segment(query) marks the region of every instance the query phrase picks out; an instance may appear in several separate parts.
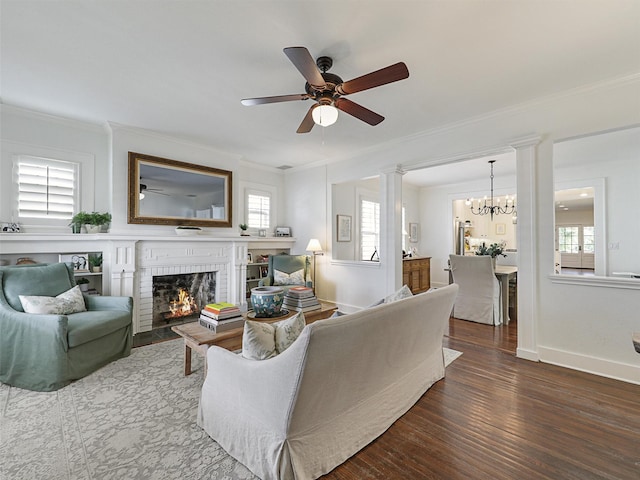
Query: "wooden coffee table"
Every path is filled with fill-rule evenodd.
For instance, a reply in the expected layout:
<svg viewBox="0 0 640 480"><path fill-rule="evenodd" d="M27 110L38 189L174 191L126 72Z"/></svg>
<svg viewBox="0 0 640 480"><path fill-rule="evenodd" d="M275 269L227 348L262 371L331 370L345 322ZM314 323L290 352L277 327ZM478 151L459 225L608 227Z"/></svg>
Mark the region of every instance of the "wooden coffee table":
<svg viewBox="0 0 640 480"><path fill-rule="evenodd" d="M172 327L172 330L183 338L185 347L184 356L184 375L187 376L191 374L192 351L194 350L203 356L205 360L204 365L204 372L205 378L207 373L206 358L206 353L209 346L214 345L233 351L238 350L242 348L242 342L243 328L241 327L219 333L215 333L207 328L202 326L201 326L198 321ZM305 312L305 320L307 324L320 320L328 318L337 310L337 305L330 302L320 301L322 309L309 312ZM298 312L290 311L288 315L275 318L265 319L252 319L271 323L291 317Z"/></svg>

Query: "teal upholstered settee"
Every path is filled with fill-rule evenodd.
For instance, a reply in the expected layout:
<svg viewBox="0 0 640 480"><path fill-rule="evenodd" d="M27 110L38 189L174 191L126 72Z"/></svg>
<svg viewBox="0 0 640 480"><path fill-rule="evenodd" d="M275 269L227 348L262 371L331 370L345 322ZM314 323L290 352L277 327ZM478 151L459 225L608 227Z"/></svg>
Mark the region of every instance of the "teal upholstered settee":
<svg viewBox="0 0 640 480"><path fill-rule="evenodd" d="M25 313L19 295L54 297L76 286L71 264L58 263L0 267L0 381L5 384L36 391L53 391L89 374L112 361L130 354L132 343L132 301L131 297L84 296L86 311L66 315Z"/></svg>
<svg viewBox="0 0 640 480"><path fill-rule="evenodd" d="M309 287L312 287L310 261L308 255L293 255L282 254L278 255L270 255L268 259L268 267L267 276L259 281L259 286L282 286L285 291L292 287L301 285Z"/></svg>

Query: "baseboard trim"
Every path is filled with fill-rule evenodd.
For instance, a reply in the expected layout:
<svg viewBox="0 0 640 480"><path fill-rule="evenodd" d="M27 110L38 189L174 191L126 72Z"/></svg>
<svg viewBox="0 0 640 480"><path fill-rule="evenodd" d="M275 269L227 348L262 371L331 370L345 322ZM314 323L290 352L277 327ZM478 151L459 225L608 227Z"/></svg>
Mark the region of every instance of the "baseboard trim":
<svg viewBox="0 0 640 480"><path fill-rule="evenodd" d="M601 376L634 384L640 385L640 366L616 362L600 358L592 357L565 351L539 346L538 350L540 361L551 364Z"/></svg>
<svg viewBox="0 0 640 480"><path fill-rule="evenodd" d="M539 362L540 360L538 353L538 352L530 350L523 349L521 348L517 348L516 352L516 356L519 358L535 362Z"/></svg>

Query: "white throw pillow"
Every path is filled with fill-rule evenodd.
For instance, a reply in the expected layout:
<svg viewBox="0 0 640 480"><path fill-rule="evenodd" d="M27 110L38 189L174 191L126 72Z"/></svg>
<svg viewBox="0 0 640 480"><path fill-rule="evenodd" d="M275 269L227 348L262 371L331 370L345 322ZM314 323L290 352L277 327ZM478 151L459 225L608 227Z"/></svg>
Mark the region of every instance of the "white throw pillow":
<svg viewBox="0 0 640 480"><path fill-rule="evenodd" d="M274 272L274 285L305 285L304 274L304 269L301 269L290 274L280 271L276 269Z"/></svg>
<svg viewBox="0 0 640 480"><path fill-rule="evenodd" d="M242 353L243 357L254 360L261 360L272 358L286 350L298 337L306 325L303 312L298 312L296 315L281 321L269 324L269 323L247 320L244 326L242 345Z"/></svg>
<svg viewBox="0 0 640 480"><path fill-rule="evenodd" d="M66 315L79 312L86 311L84 298L79 286L74 286L73 288L55 297L39 296L28 296L18 295L25 312L33 314L47 314Z"/></svg>

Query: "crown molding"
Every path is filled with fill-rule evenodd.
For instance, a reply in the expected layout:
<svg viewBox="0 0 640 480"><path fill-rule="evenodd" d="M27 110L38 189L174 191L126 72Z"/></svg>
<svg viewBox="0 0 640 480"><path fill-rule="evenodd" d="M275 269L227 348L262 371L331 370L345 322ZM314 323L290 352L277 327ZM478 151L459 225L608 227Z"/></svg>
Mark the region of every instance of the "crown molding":
<svg viewBox="0 0 640 480"><path fill-rule="evenodd" d="M44 112L32 110L25 107L3 103L0 99L0 111L8 113L18 115L25 117L59 124L67 127L78 128L92 132L104 134L105 132L105 122L94 122L87 120L74 119Z"/></svg>
<svg viewBox="0 0 640 480"><path fill-rule="evenodd" d="M181 137L162 133L152 130L139 127L135 127L111 121L107 121L106 124L111 134L117 131L122 131L151 138L163 140L193 148L208 151L217 154L226 156L229 159L240 163L242 156L238 154L225 151L218 149L213 146L207 144L201 143Z"/></svg>

